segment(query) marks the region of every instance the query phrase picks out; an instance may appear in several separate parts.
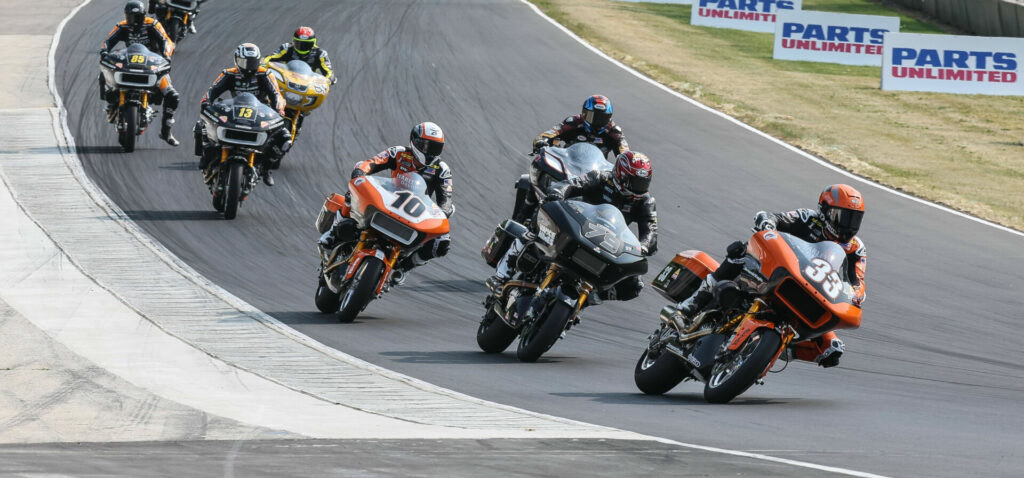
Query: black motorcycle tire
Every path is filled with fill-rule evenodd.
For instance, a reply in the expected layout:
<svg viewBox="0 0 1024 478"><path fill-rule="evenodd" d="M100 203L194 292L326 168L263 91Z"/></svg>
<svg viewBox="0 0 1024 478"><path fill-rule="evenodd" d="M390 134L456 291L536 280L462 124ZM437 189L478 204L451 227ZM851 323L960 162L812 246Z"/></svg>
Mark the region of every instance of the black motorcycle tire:
<svg viewBox="0 0 1024 478"><path fill-rule="evenodd" d="M736 353L732 354L723 362L716 362L712 368L705 385L704 394L705 400L711 403L726 403L744 392L757 381L781 347L781 337L777 331L769 329L759 329L754 331Z"/></svg>
<svg viewBox="0 0 1024 478"><path fill-rule="evenodd" d="M323 313L334 313L339 310L341 299L341 294L331 291L321 273L318 285L315 295L315 303L318 310Z"/></svg>
<svg viewBox="0 0 1024 478"><path fill-rule="evenodd" d="M138 108L133 105L127 105L122 107L120 112L121 118L125 125L124 130L119 133L119 141L125 153L130 153L135 150L136 142L138 135Z"/></svg>
<svg viewBox="0 0 1024 478"><path fill-rule="evenodd" d="M178 43L184 37L185 27L182 20L175 16L173 16L164 23L168 35L174 43Z"/></svg>
<svg viewBox="0 0 1024 478"><path fill-rule="evenodd" d="M337 317L341 323L351 323L375 296L375 292L385 268L384 263L376 257L365 257L354 275L350 284L342 298Z"/></svg>
<svg viewBox="0 0 1024 478"><path fill-rule="evenodd" d="M230 220L235 218L241 201L241 188L244 175L243 168L244 166L240 163L232 163L227 166L228 170L224 191L224 218Z"/></svg>
<svg viewBox="0 0 1024 478"><path fill-rule="evenodd" d="M212 200L212 204L216 211L222 213L224 212L225 204L223 192L222 194L213 196Z"/></svg>
<svg viewBox="0 0 1024 478"><path fill-rule="evenodd" d="M572 315L575 308L561 301L557 301L554 305L549 308L545 314L535 320L529 327L519 342L517 349L517 358L522 362L535 362L546 352L551 348L560 337Z"/></svg>
<svg viewBox="0 0 1024 478"><path fill-rule="evenodd" d="M634 380L639 390L648 395L661 395L672 389L688 376L689 369L685 362L674 354L664 350L652 359L649 350L645 350L636 364L634 372Z"/></svg>
<svg viewBox="0 0 1024 478"><path fill-rule="evenodd" d="M478 345L483 352L491 354L496 354L504 352L511 344L517 336L517 331L511 327L495 312L493 307L490 307L480 323L476 336Z"/></svg>

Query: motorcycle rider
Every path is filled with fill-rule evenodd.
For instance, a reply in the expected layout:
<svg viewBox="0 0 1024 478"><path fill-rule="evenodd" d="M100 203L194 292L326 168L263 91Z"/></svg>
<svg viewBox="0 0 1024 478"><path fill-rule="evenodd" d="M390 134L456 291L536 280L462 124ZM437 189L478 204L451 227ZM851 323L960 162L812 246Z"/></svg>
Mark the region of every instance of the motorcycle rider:
<svg viewBox="0 0 1024 478"><path fill-rule="evenodd" d="M101 58L106 56L110 49L122 42L127 46L138 42L169 61L174 51L174 44L158 21L146 16L146 6L139 0L129 0L124 7L125 20L116 25L101 44L100 52ZM174 123L174 113L179 104L180 96L172 84L169 74L163 74L155 86L152 103L163 104L160 138L173 146L177 146L181 143L173 137L171 130ZM114 94L114 89L107 85L104 76L100 73L99 80L101 99L107 103L107 114L113 122L113 110L117 108L117 98Z"/></svg>
<svg viewBox="0 0 1024 478"><path fill-rule="evenodd" d="M451 217L455 210L453 202L452 174L448 165L440 159L445 141L444 133L439 126L432 122L424 122L415 126L410 133L410 142L408 146L393 146L371 158L357 163L351 174L351 179L391 169L392 178L402 173L415 172L421 175L427 184L427 194L435 196L436 203L446 216ZM433 258L445 256L450 248L450 234L444 234L405 258L396 265L392 278L393 283L397 285L403 282L408 271L424 264ZM360 235L354 218L342 217L338 212L331 228L319 238L318 245L326 250L332 249L339 244L357 241ZM350 195L346 192L346 204Z"/></svg>
<svg viewBox="0 0 1024 478"><path fill-rule="evenodd" d="M332 66L326 51L318 47L316 34L311 27L301 26L294 32L292 43L283 43L278 51L266 57L263 61L264 65L270 61L285 63L294 60L299 60L308 64L315 72L319 72L334 84L337 80L333 72Z"/></svg>
<svg viewBox="0 0 1024 478"><path fill-rule="evenodd" d="M569 145L579 142L589 142L600 148L604 154L612 153L617 156L629 150L628 144L621 128L611 120L613 109L611 101L603 95L593 95L586 99L582 107L581 114L570 116L552 128L543 132L534 140L533 147L535 153L545 146L550 146L552 141L557 139L565 142Z"/></svg>
<svg viewBox="0 0 1024 478"><path fill-rule="evenodd" d="M653 171L650 160L645 154L634 151L624 151L617 156L615 167L610 171L592 171L585 175L550 184L545 201L554 201L577 197L590 204L611 204L620 210L628 223L636 222L642 255L647 256L657 253L657 219L655 199L649 192ZM599 297L604 300L629 300L638 296L644 285L640 276L619 282L614 288L600 292ZM499 262L495 275L487 280L487 287L496 292L509 279L511 270L510 258L520 253L524 245L518 239Z"/></svg>
<svg viewBox="0 0 1024 478"><path fill-rule="evenodd" d="M805 241L812 242L834 241L847 253L848 276L854 291L854 305L861 306L866 294L865 274L867 257L864 244L857 235L865 209L861 193L847 184L836 184L826 187L819 197L818 211L803 208L781 213L758 212L755 217L755 231L774 230L791 234ZM726 261L703 281L697 291L675 306L683 316L692 319L713 299L713 287L718 283L735 279L742 270L747 247L744 243L738 241L728 245ZM821 337L794 345L795 358L814 362L825 368L836 366L845 349L843 342L831 331Z"/></svg>
<svg viewBox="0 0 1024 478"><path fill-rule="evenodd" d="M260 48L253 43L243 43L236 48L234 55L235 67L223 70L201 99L201 109L210 101L229 91L234 96L241 93L251 93L261 102L270 106L283 116L286 103L279 90L275 81L269 77L268 70L260 65ZM286 128L282 127L273 133L269 143L269 149L260 173L266 186L274 186L274 181L270 172L269 161L280 161L290 146L290 134ZM199 167L205 169L215 154L204 148ZM194 132L198 141L203 141L202 121L196 123Z"/></svg>

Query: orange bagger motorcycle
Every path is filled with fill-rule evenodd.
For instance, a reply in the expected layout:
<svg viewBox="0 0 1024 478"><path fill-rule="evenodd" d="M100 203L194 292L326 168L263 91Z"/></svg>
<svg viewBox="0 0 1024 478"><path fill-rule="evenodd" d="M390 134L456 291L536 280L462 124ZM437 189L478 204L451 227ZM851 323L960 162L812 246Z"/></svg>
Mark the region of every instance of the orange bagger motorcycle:
<svg viewBox="0 0 1024 478"><path fill-rule="evenodd" d="M649 337L650 341L635 367L635 384L646 394L664 394L686 378L705 382L704 398L711 403L726 403L763 379L781 355L787 363L791 358L789 347L799 342L816 338L832 330L858 328L861 321L861 309L853 303L854 294L847 275L846 254L840 246L832 242L809 243L789 234L770 230L755 233L749 242L742 272L736 280L722 282L714 287L714 301L689 322L670 305L661 311L661 326ZM702 251L686 251L677 255L652 283L655 288L673 303L690 296L706 276L718 268L719 264Z"/></svg>
<svg viewBox="0 0 1024 478"><path fill-rule="evenodd" d="M424 179L418 173L402 173L393 177L365 176L352 179L349 185L351 196L350 205L346 205L343 196L335 194L328 198L317 219L317 228L322 234L330 228L336 213L355 219L361 234L357 243L343 243L330 250L322 250L319 283L315 296L315 303L320 311L326 313L337 312L340 322L352 322L371 300L390 290L392 270L397 262L413 253L426 243L450 231L448 218L429 196Z"/></svg>

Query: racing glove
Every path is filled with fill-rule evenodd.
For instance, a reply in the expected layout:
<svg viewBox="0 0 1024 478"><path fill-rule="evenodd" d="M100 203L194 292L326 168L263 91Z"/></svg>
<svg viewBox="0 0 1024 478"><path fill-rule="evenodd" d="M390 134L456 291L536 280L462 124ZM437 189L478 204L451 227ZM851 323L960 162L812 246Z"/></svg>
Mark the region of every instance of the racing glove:
<svg viewBox="0 0 1024 478"><path fill-rule="evenodd" d="M815 360L818 365L824 368L829 368L838 365L839 359L845 350L844 343L838 338L832 340L829 347L820 355Z"/></svg>
<svg viewBox="0 0 1024 478"><path fill-rule="evenodd" d="M542 148L549 146L548 138L543 138L536 141L533 146L533 153L535 154L539 153Z"/></svg>
<svg viewBox="0 0 1024 478"><path fill-rule="evenodd" d="M727 246L727 258L733 260L733 261L741 259L745 256L746 252L746 244L741 241L736 241Z"/></svg>
<svg viewBox="0 0 1024 478"><path fill-rule="evenodd" d="M776 225L768 213L762 211L757 213L755 217L755 231L776 230Z"/></svg>
<svg viewBox="0 0 1024 478"><path fill-rule="evenodd" d="M355 168L352 173L351 175L351 179L354 179L358 177L365 176L366 172L359 168Z"/></svg>

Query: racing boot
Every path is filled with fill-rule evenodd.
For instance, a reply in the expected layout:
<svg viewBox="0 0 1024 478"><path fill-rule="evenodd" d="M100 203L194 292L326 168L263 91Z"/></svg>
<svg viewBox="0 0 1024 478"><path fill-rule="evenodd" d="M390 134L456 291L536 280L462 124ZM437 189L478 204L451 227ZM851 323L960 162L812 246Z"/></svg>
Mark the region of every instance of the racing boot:
<svg viewBox="0 0 1024 478"><path fill-rule="evenodd" d="M261 169L261 177L265 185L270 187L274 186L275 182L271 174L271 169L268 165L264 165Z"/></svg>
<svg viewBox="0 0 1024 478"><path fill-rule="evenodd" d="M172 135L171 130L174 123L173 114L174 114L174 110L164 108L163 117L161 125L160 138L167 142L170 146L179 146L180 142Z"/></svg>
<svg viewBox="0 0 1024 478"><path fill-rule="evenodd" d="M712 288L714 283L713 276L709 274L704 281L702 281L698 289L689 297L675 305L677 310L684 318L687 322L691 322L697 314L706 306L710 303L713 298Z"/></svg>

